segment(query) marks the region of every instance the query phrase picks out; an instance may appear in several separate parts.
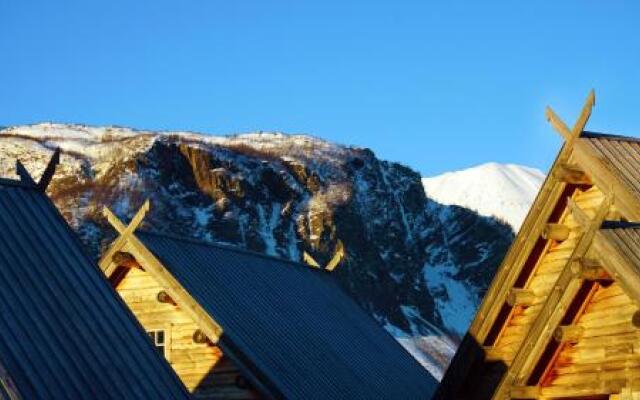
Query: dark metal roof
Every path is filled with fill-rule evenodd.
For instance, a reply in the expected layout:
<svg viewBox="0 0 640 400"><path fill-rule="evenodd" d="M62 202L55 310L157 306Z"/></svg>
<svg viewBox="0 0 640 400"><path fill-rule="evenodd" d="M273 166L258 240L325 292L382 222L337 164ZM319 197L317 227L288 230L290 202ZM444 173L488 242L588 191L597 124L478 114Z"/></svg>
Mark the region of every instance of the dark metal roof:
<svg viewBox="0 0 640 400"><path fill-rule="evenodd" d="M139 232L135 234L191 295L224 330L219 345L262 381L271 396L298 399L429 399L438 383L381 327L338 287L329 273L299 264L237 249L146 232Z"/></svg>
<svg viewBox="0 0 640 400"><path fill-rule="evenodd" d="M23 399L116 399L189 398L188 393L171 368L157 353L142 328L104 278L97 266L85 255L78 240L58 211L46 195L31 185L3 179L0 183L0 364L6 373L4 384L15 388Z"/></svg>

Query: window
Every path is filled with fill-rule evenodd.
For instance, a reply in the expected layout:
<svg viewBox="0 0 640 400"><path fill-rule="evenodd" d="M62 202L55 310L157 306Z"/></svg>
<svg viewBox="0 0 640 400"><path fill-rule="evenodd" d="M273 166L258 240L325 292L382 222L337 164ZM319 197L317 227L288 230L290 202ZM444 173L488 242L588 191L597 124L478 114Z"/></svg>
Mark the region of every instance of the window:
<svg viewBox="0 0 640 400"><path fill-rule="evenodd" d="M162 356L166 356L166 336L164 330L152 330L148 332L149 336L154 345L156 349Z"/></svg>

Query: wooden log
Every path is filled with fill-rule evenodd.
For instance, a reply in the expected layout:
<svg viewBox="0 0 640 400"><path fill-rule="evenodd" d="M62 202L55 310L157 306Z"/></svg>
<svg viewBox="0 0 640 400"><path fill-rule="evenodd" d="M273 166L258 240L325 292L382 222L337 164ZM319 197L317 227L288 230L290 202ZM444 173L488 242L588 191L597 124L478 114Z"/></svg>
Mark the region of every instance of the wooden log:
<svg viewBox="0 0 640 400"><path fill-rule="evenodd" d="M535 303L537 299L536 293L533 290L520 288L513 288L508 292L506 303L513 307L516 306L529 306Z"/></svg>
<svg viewBox="0 0 640 400"><path fill-rule="evenodd" d="M632 325L636 328L640 328L640 310L636 311L635 311L632 316Z"/></svg>
<svg viewBox="0 0 640 400"><path fill-rule="evenodd" d="M545 227L542 233L543 239L548 240L553 240L561 242L567 239L570 233L570 229L565 225L552 223L548 223Z"/></svg>
<svg viewBox="0 0 640 400"><path fill-rule="evenodd" d="M113 262L118 266L129 268L134 268L141 269L140 265L132 254L125 252L120 251L115 253L112 257Z"/></svg>
<svg viewBox="0 0 640 400"><path fill-rule="evenodd" d="M209 343L210 342L208 338L205 333L201 330L200 329L196 329L193 334L192 338L194 343L201 344Z"/></svg>
<svg viewBox="0 0 640 400"><path fill-rule="evenodd" d="M484 361L487 362L502 362L509 363L509 361L513 359L517 349L514 345L506 346L508 345L501 345L500 347L490 346L483 346L485 356Z"/></svg>
<svg viewBox="0 0 640 400"><path fill-rule="evenodd" d="M571 266L571 270L575 277L581 279L592 281L611 281L612 278L597 260L589 258L582 258L572 262Z"/></svg>
<svg viewBox="0 0 640 400"><path fill-rule="evenodd" d="M162 290L157 294L156 298L158 302L166 304L176 305L176 303L172 298L166 291Z"/></svg>
<svg viewBox="0 0 640 400"><path fill-rule="evenodd" d="M561 325L556 328L553 335L554 339L558 342L563 343L569 343L574 344L578 342L584 333L584 327L576 325Z"/></svg>
<svg viewBox="0 0 640 400"><path fill-rule="evenodd" d="M576 165L564 164L560 164L554 171L554 177L560 181L565 182L570 184L581 185L591 185L592 182L588 175Z"/></svg>
<svg viewBox="0 0 640 400"><path fill-rule="evenodd" d="M511 399L535 399L539 397L542 389L538 386L513 386L510 391L510 395Z"/></svg>

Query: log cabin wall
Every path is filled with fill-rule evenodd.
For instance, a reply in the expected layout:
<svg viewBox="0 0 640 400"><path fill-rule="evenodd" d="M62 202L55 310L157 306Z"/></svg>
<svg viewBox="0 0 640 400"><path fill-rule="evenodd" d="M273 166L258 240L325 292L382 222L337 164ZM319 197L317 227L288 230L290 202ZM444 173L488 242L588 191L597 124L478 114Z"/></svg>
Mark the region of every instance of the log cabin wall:
<svg viewBox="0 0 640 400"><path fill-rule="evenodd" d="M540 396L555 397L580 394L585 396L619 393L626 387L630 377L640 385L640 331L632 323L633 314L637 311L637 306L623 290L619 284L615 282L608 286L596 283L592 297L583 313L577 317L573 325L577 327L578 335L573 340L562 342L559 354L540 382Z"/></svg>
<svg viewBox="0 0 640 400"><path fill-rule="evenodd" d="M592 92L575 126L570 130L549 108L547 118L566 140L520 232L506 257L436 395L437 399L606 399L627 400L640 399L640 222L640 139L582 131L595 101Z"/></svg>
<svg viewBox="0 0 640 400"><path fill-rule="evenodd" d="M509 317L495 343L490 346L490 358L499 359L510 364L526 335L539 315L544 303L550 292L554 289L554 285L575 249L579 230L575 220L571 213L565 210L558 223L569 228L569 233L565 240L561 241L555 240L547 240L545 247L541 255L535 262L535 266L522 289L531 296L520 304L512 301L512 309ZM591 216L595 214L597 208L602 199L602 194L597 188L592 187L583 192L579 190L575 191L572 197L578 206ZM516 294L518 288L510 292ZM519 300L515 295L513 300Z"/></svg>
<svg viewBox="0 0 640 400"><path fill-rule="evenodd" d="M147 332L163 332L164 355L188 389L196 398L207 399L259 399L258 394L249 388L247 383L231 360L224 356L220 348L205 340L205 343L196 343L204 340L193 339L199 327L177 306L168 302L159 302L158 295L164 290L149 273L137 268L131 268L115 287L117 291Z"/></svg>

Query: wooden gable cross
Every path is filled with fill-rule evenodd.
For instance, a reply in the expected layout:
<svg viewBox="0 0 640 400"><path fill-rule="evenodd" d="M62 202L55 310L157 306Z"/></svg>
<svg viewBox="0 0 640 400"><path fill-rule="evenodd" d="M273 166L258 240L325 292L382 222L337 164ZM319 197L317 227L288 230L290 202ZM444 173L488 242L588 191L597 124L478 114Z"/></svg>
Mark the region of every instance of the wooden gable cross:
<svg viewBox="0 0 640 400"><path fill-rule="evenodd" d="M56 168L60 161L60 148L56 148L38 183L35 182L26 168L18 159L16 163L16 172L22 182L31 186L35 186L40 192L45 192L49 185L55 173Z"/></svg>
<svg viewBox="0 0 640 400"><path fill-rule="evenodd" d="M566 142L567 146L571 147L576 138L580 136L591 115L593 107L595 104L595 91L591 90L588 96L581 112L572 129L570 130L566 124L557 115L550 106L547 106L545 114L548 121L551 123L552 127L562 135Z"/></svg>
<svg viewBox="0 0 640 400"><path fill-rule="evenodd" d="M322 269L329 271L333 271L340 263L343 259L345 255L344 245L341 240L338 240L335 250L334 255L327 265L323 268L312 256L305 251L303 253L303 260L309 265L315 268Z"/></svg>
<svg viewBox="0 0 640 400"><path fill-rule="evenodd" d="M150 208L150 201L147 199L137 212L129 224L125 226L125 225L109 208L105 206L103 210L103 214L107 219L112 226L117 230L121 237L126 237L133 233L138 227L141 224Z"/></svg>

